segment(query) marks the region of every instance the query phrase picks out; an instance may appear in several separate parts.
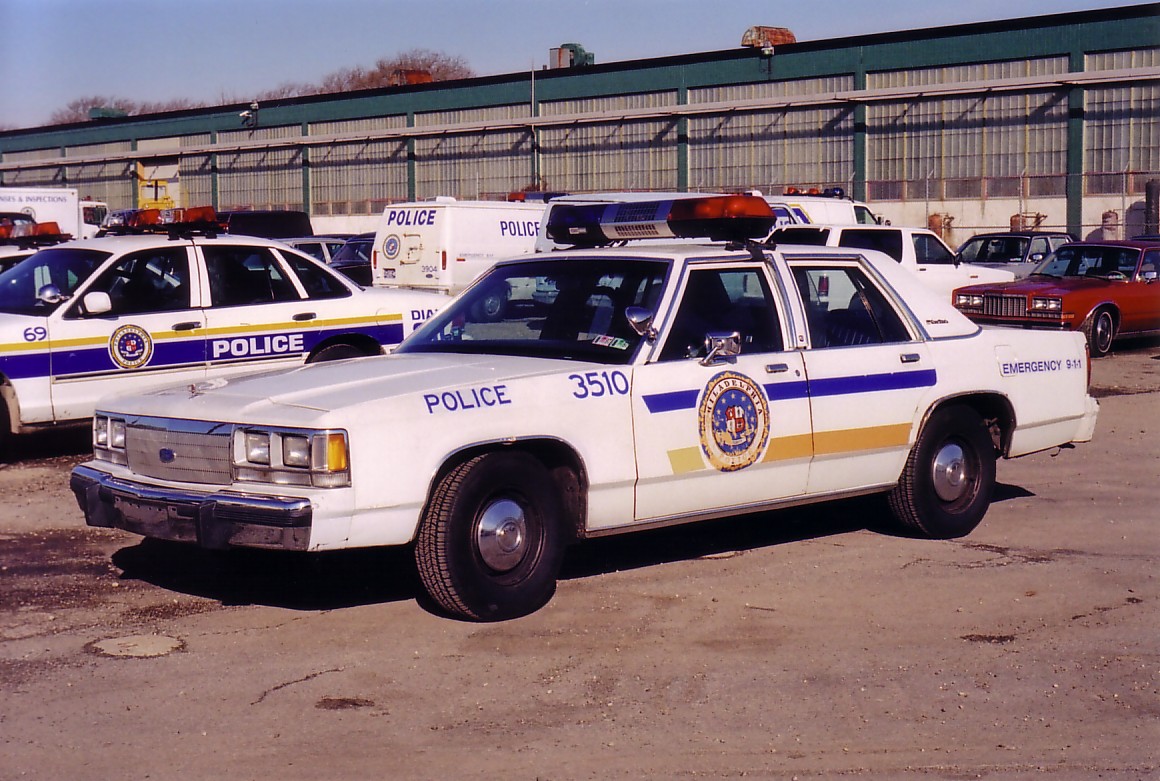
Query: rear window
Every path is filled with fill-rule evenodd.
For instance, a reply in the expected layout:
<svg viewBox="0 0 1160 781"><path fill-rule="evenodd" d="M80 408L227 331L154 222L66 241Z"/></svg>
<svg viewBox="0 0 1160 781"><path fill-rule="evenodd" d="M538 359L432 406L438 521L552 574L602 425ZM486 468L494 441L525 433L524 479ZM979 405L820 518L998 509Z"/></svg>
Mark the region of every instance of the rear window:
<svg viewBox="0 0 1160 781"><path fill-rule="evenodd" d="M265 238L279 239L314 235L309 216L304 211L286 211L244 211L219 213L219 219L225 224L227 233L246 235Z"/></svg>
<svg viewBox="0 0 1160 781"><path fill-rule="evenodd" d="M881 251L900 263L903 256L903 241L901 231L893 230L861 230L856 229L842 231L839 243L841 247Z"/></svg>

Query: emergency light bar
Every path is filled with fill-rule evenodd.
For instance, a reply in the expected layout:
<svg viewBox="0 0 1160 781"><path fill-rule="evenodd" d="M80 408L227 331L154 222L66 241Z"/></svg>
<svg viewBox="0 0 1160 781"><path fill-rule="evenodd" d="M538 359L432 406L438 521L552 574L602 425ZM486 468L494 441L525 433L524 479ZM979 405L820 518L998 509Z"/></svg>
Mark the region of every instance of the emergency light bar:
<svg viewBox="0 0 1160 781"><path fill-rule="evenodd" d="M846 199L846 192L844 188L840 187L830 187L820 190L815 187L804 189L794 186L790 186L785 189L783 194L789 196L806 196L806 195L827 197L841 199Z"/></svg>
<svg viewBox="0 0 1160 781"><path fill-rule="evenodd" d="M597 246L617 241L647 239L696 238L717 241L735 241L763 238L772 230L776 218L769 204L761 197L749 195L721 195L646 201L631 201L608 204L558 204L551 210L546 228L547 235L558 243L576 246Z"/></svg>
<svg viewBox="0 0 1160 781"><path fill-rule="evenodd" d="M162 233L199 232L216 234L221 231L214 208L208 207L199 207L158 209L141 209L121 210L111 214L106 227L107 232L119 234L132 233Z"/></svg>
<svg viewBox="0 0 1160 781"><path fill-rule="evenodd" d="M73 235L61 233L58 222L44 222L42 223L20 223L13 225L0 226L0 243L16 244L22 246L30 246L60 243L71 239Z"/></svg>

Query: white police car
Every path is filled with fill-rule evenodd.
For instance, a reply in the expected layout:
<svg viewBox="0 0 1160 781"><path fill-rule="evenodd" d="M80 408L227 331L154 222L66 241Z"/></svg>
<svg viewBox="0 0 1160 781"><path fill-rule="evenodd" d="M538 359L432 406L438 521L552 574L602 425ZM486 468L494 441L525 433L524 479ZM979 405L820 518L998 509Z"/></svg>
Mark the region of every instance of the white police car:
<svg viewBox="0 0 1160 781"><path fill-rule="evenodd" d="M432 597L451 614L488 621L534 611L552 596L566 544L578 539L862 494L884 493L901 525L934 538L964 535L981 520L991 500L998 456L1011 457L1091 439L1099 407L1088 393L1088 360L1081 334L980 329L885 255L834 248L770 249L760 244L698 245L690 242L596 248L623 235L762 237L774 218L763 199L737 196L618 206L602 204L555 211L554 236L587 247L499 263L387 357L314 366L132 396L101 404L94 423L94 459L74 469L71 485L89 524L215 548L246 546L314 551L361 546L413 544L419 576ZM497 321L478 313L478 303L500 286L532 287L548 279L554 294L546 306L514 308Z"/></svg>
<svg viewBox="0 0 1160 781"><path fill-rule="evenodd" d="M41 426L90 417L99 396L181 382L189 384L265 366L292 366L304 362L378 353L395 344L450 299L422 292L362 289L312 259L274 241L235 235L216 236L213 211L138 212L129 234L63 243L40 251L0 274L0 438Z"/></svg>

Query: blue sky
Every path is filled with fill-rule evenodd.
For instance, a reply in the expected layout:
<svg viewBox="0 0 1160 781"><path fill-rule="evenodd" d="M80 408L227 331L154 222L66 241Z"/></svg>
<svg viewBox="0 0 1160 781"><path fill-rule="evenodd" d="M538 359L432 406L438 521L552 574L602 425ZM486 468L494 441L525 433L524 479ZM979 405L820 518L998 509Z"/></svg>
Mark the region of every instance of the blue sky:
<svg viewBox="0 0 1160 781"><path fill-rule="evenodd" d="M0 0L0 127L30 127L44 124L53 112L82 97L100 95L146 102L186 99L211 104L234 103L286 83L317 83L327 74L419 48L463 57L479 76L518 72L545 66L549 50L563 43L579 43L601 63L737 48L745 30L755 24L788 27L803 41L1137 4L1096 0L974 0L952 3L923 0L814 0L793 3L771 0L275 0Z"/></svg>

